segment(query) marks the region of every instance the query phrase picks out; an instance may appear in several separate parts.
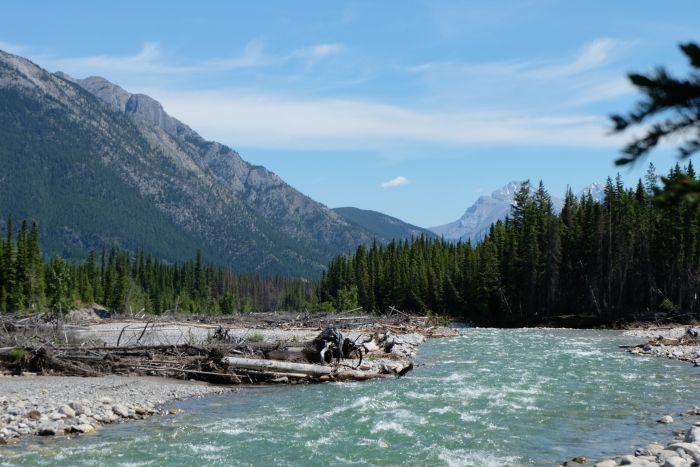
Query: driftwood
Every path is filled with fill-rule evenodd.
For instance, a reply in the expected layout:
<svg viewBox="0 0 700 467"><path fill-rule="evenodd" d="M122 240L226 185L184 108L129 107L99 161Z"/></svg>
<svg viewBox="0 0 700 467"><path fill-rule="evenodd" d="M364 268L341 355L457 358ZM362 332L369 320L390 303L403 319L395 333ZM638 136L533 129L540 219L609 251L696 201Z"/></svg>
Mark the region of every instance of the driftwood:
<svg viewBox="0 0 700 467"><path fill-rule="evenodd" d="M392 308L387 316L345 314L320 316L307 314L292 316L269 314L258 316L240 315L222 318L216 325L206 318L193 319L188 323L170 318L153 317L147 321L123 320L118 324L116 345L106 346L98 339L85 342L68 337L74 327L58 321L48 321L42 317L0 317L0 372L19 374L26 372L49 374L92 376L111 374L156 375L184 379L195 379L220 384L306 382L370 379L402 375L411 368L415 349L401 341L399 334L417 332L428 336L431 331L440 336L444 328L437 329L431 326L427 317L414 316ZM229 328L244 322L248 329L275 327L284 330L316 330L320 333L311 341L269 343L246 340L235 333L229 333ZM197 345L172 345L166 339L159 341L152 337L172 325L174 330L183 325L210 328L210 339ZM354 331L359 337L350 340L344 333ZM153 341L157 345L144 345Z"/></svg>
<svg viewBox="0 0 700 467"><path fill-rule="evenodd" d="M249 369L267 372L283 372L303 374L309 376L317 376L330 375L333 368L320 365L297 363L274 360L266 360L236 357L225 357L221 360L231 367Z"/></svg>
<svg viewBox="0 0 700 467"><path fill-rule="evenodd" d="M366 380L387 377L391 375L374 372L359 371L352 369L343 369L340 367L333 367L321 365L286 362L282 361L253 359L236 357L225 357L222 361L232 367L274 373L284 375L300 375L317 378L321 380Z"/></svg>

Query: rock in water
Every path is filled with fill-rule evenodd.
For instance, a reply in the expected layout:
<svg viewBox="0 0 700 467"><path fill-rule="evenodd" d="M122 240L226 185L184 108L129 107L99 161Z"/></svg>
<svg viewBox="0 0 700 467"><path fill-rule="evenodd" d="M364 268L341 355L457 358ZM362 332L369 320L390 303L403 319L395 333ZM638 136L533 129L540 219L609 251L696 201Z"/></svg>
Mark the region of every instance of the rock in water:
<svg viewBox="0 0 700 467"><path fill-rule="evenodd" d="M71 431L84 434L89 433L95 431L94 427L91 425L86 423L84 424L75 425L71 427Z"/></svg>
<svg viewBox="0 0 700 467"><path fill-rule="evenodd" d="M658 420L657 421L658 423L669 424L673 423L674 422L673 418L669 415L664 415Z"/></svg>
<svg viewBox="0 0 700 467"><path fill-rule="evenodd" d="M37 434L40 436L52 436L56 435L57 431L55 426L48 425L40 427Z"/></svg>

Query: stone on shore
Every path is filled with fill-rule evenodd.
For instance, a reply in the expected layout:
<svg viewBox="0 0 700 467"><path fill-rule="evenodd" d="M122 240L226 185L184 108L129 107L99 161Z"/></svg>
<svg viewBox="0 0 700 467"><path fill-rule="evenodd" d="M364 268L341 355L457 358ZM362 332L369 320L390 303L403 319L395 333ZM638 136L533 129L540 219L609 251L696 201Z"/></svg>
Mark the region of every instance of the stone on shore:
<svg viewBox="0 0 700 467"><path fill-rule="evenodd" d="M684 441L688 443L700 443L700 427L698 426L692 426L688 431L685 436Z"/></svg>
<svg viewBox="0 0 700 467"><path fill-rule="evenodd" d="M117 404L112 406L112 411L117 415L123 418L128 418L129 416L129 411L127 407L123 405L119 404Z"/></svg>
<svg viewBox="0 0 700 467"><path fill-rule="evenodd" d="M693 461L689 461L679 456L674 456L676 457L671 457L666 459L662 467L691 467Z"/></svg>
<svg viewBox="0 0 700 467"><path fill-rule="evenodd" d="M74 425L71 427L71 431L74 432L85 434L85 433L89 433L95 431L95 428L91 425L87 423L81 423L83 424Z"/></svg>
<svg viewBox="0 0 700 467"><path fill-rule="evenodd" d="M594 467L617 467L618 463L613 460L609 459L608 460L604 460L595 464L594 463Z"/></svg>
<svg viewBox="0 0 700 467"><path fill-rule="evenodd" d="M58 413L62 414L69 418L75 417L76 413L72 408L67 405L63 405L58 409Z"/></svg>

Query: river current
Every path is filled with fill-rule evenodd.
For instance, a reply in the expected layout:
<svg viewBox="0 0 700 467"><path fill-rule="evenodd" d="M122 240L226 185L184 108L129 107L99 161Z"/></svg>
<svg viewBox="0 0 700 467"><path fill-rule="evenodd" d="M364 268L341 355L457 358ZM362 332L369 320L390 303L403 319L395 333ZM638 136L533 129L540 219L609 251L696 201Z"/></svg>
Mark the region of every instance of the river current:
<svg viewBox="0 0 700 467"><path fill-rule="evenodd" d="M112 465L135 466L158 465L441 465L551 465L578 455L593 458L629 453L649 442L670 440L673 429L687 428L689 421L678 416L672 426L654 423L661 415L683 411L700 404L700 370L688 364L661 359L632 356L619 349L617 345L639 342L613 331L464 329L461 337L428 341L419 350L417 368L401 379L353 383L243 388L239 392L176 403L185 413L103 428L94 435L67 440L29 440L3 451L1 465Z"/></svg>

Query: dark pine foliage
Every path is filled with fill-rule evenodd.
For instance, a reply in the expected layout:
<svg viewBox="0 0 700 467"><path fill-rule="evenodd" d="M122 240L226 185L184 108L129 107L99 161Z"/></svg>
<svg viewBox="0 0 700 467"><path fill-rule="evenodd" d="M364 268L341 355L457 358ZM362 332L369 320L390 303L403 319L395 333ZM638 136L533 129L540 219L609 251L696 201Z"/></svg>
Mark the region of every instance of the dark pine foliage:
<svg viewBox="0 0 700 467"><path fill-rule="evenodd" d="M658 204L653 201L657 178L651 165L645 182L640 181L635 188L625 188L619 178L607 182L604 199L599 203L589 195L577 199L569 190L561 213L553 213L551 200L542 184L535 188L524 186L517 195L510 217L493 225L485 239L476 245L424 238L358 248L354 256L334 258L321 280L318 291L320 300L338 304L348 297L356 297L363 309L382 311L392 306L408 311L445 313L483 325L534 325L543 323L581 326L653 318L656 313L680 320L699 319L697 294L700 288L700 210L695 203ZM691 162L684 170L677 166L665 177L671 181L688 177L697 179Z"/></svg>
<svg viewBox="0 0 700 467"><path fill-rule="evenodd" d="M674 76L662 67L658 67L654 72L646 74L632 73L628 75L630 82L644 95L633 110L626 115L612 115L613 133L622 133L633 127L641 127L643 136L635 136L623 149L623 156L616 160L617 165L633 164L644 157L664 140L678 144L678 153L680 158L687 158L700 150L700 46L694 43L680 44L680 49L687 59L691 68L687 77L680 78ZM662 176L663 188L655 191L657 199L662 202L675 203L682 199L693 202L700 202L700 181L692 177L675 177L669 180Z"/></svg>
<svg viewBox="0 0 700 467"><path fill-rule="evenodd" d="M34 223L30 229L25 221L17 231L10 218L6 224L6 237L0 241L0 313L31 313L49 311L65 312L81 303L100 303L117 312L175 313L228 314L242 312L307 309L315 306L314 284L306 280L279 276L267 276L233 273L229 270L203 261L201 253L197 252L195 259L177 265L158 260L140 251L134 254L126 250L114 249L91 252L84 262L68 262L58 256L44 262L40 248L38 227Z"/></svg>

